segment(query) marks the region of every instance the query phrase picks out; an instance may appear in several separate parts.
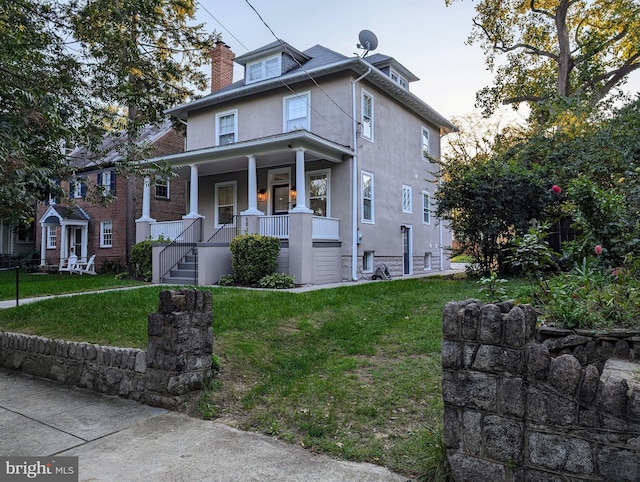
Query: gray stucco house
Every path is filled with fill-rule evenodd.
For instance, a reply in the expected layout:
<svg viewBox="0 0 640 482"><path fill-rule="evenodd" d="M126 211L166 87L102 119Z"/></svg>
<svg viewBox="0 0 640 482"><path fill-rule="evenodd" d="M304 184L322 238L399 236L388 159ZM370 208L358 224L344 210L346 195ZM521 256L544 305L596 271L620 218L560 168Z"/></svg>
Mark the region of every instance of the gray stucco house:
<svg viewBox="0 0 640 482"><path fill-rule="evenodd" d="M216 283L221 275L231 273L229 242L237 233L257 233L280 237L281 248L278 271L295 275L297 284L322 284L371 277L376 265L386 263L394 277L448 269L449 261L446 248L451 245L451 233L447 226L433 216L431 203L437 186L433 173L438 168L430 159L439 159L441 138L455 126L410 91L410 84L419 79L392 57L378 54L348 57L318 45L301 52L284 41L277 41L238 57L222 41L212 50L212 91L209 95L167 111L187 126L185 152L149 161L168 160L178 176L190 180L188 211L180 220L158 223L150 217L143 200L143 212L137 223L139 240L163 236L174 240L173 246L154 248L154 282ZM244 78L232 83L234 61L244 67Z"/></svg>

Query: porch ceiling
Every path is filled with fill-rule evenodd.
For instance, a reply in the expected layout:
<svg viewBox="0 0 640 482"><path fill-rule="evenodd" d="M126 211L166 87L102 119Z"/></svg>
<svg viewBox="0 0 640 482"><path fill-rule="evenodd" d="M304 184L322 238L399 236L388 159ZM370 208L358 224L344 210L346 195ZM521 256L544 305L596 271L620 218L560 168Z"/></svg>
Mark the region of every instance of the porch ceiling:
<svg viewBox="0 0 640 482"><path fill-rule="evenodd" d="M323 159L337 164L354 155L351 147L340 145L304 130L300 130L283 134L224 145L185 152L161 158L156 158L144 161L144 163L155 163L163 161L168 161L179 176L189 178L189 165L197 165L199 176L246 170L248 166L247 156L255 156L258 168L291 163L295 163L295 156L296 150L301 148L305 150L305 162Z"/></svg>

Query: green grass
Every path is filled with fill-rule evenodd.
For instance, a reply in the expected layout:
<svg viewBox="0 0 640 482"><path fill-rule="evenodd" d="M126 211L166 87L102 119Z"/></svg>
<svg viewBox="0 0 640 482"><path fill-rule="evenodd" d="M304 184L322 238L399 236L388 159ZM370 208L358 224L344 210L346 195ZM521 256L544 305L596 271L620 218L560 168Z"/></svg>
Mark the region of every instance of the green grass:
<svg viewBox="0 0 640 482"><path fill-rule="evenodd" d="M87 275L51 274L30 273L20 270L18 275L19 283L19 297L24 298L87 291L145 284L144 282L128 279L119 280L112 274ZM0 271L0 300L16 299L16 275L15 270Z"/></svg>
<svg viewBox="0 0 640 482"><path fill-rule="evenodd" d="M442 308L447 301L479 296L475 281L443 279L435 277L364 284L300 293L253 291L231 288L213 288L215 353L222 366L212 384L190 409L192 414L206 418L216 418L242 429L256 431L343 459L376 463L413 478L435 480L444 479L442 428L441 372L440 357ZM146 315L157 309L159 286L141 289L50 300L0 311L0 330L34 333L45 336L129 347L146 347Z"/></svg>

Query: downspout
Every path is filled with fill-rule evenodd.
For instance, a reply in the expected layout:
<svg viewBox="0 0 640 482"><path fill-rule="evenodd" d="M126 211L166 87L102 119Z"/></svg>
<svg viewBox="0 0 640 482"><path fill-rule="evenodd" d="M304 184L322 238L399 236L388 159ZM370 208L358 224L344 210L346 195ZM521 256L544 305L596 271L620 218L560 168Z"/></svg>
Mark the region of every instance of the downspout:
<svg viewBox="0 0 640 482"><path fill-rule="evenodd" d="M353 150L354 152L352 164L353 168L352 177L352 274L352 280L357 281L358 232L358 183L357 132L356 96L356 84L367 76L373 71L370 66L365 73L352 82L352 109L353 131Z"/></svg>

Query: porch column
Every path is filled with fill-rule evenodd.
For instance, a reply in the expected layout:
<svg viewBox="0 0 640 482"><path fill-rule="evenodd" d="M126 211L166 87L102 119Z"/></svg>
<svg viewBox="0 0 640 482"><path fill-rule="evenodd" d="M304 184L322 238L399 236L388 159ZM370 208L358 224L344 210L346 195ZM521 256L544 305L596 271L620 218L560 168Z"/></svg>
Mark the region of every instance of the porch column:
<svg viewBox="0 0 640 482"><path fill-rule="evenodd" d="M46 234L46 226L42 225L41 226L41 255L40 266L44 266L46 263L46 247L47 243Z"/></svg>
<svg viewBox="0 0 640 482"><path fill-rule="evenodd" d="M314 212L306 207L306 181L304 155L305 150L299 147L296 151L296 189L297 193L296 202L296 207L291 210L291 212L310 213Z"/></svg>
<svg viewBox="0 0 640 482"><path fill-rule="evenodd" d="M62 261L68 257L69 249L67 238L67 226L61 223L60 228L61 228L60 243L60 261Z"/></svg>
<svg viewBox="0 0 640 482"><path fill-rule="evenodd" d="M151 181L150 176L144 176L143 192L142 209L142 213L141 217L136 220L136 222L155 222L155 219L151 218L150 213L150 205Z"/></svg>
<svg viewBox="0 0 640 482"><path fill-rule="evenodd" d="M198 213L198 169L196 165L192 164L190 167L190 212L182 219L197 218L203 217Z"/></svg>
<svg viewBox="0 0 640 482"><path fill-rule="evenodd" d="M257 175L256 160L254 155L248 155L248 186L247 190L248 194L248 209L240 213L244 216L249 215L263 215L264 213L257 209Z"/></svg>
<svg viewBox="0 0 640 482"><path fill-rule="evenodd" d="M151 224L156 222L156 220L150 217L150 207L151 185L151 181L150 176L145 176L144 179L143 189L142 212L141 217L135 220L136 226L136 231L135 242L138 243L151 237Z"/></svg>

